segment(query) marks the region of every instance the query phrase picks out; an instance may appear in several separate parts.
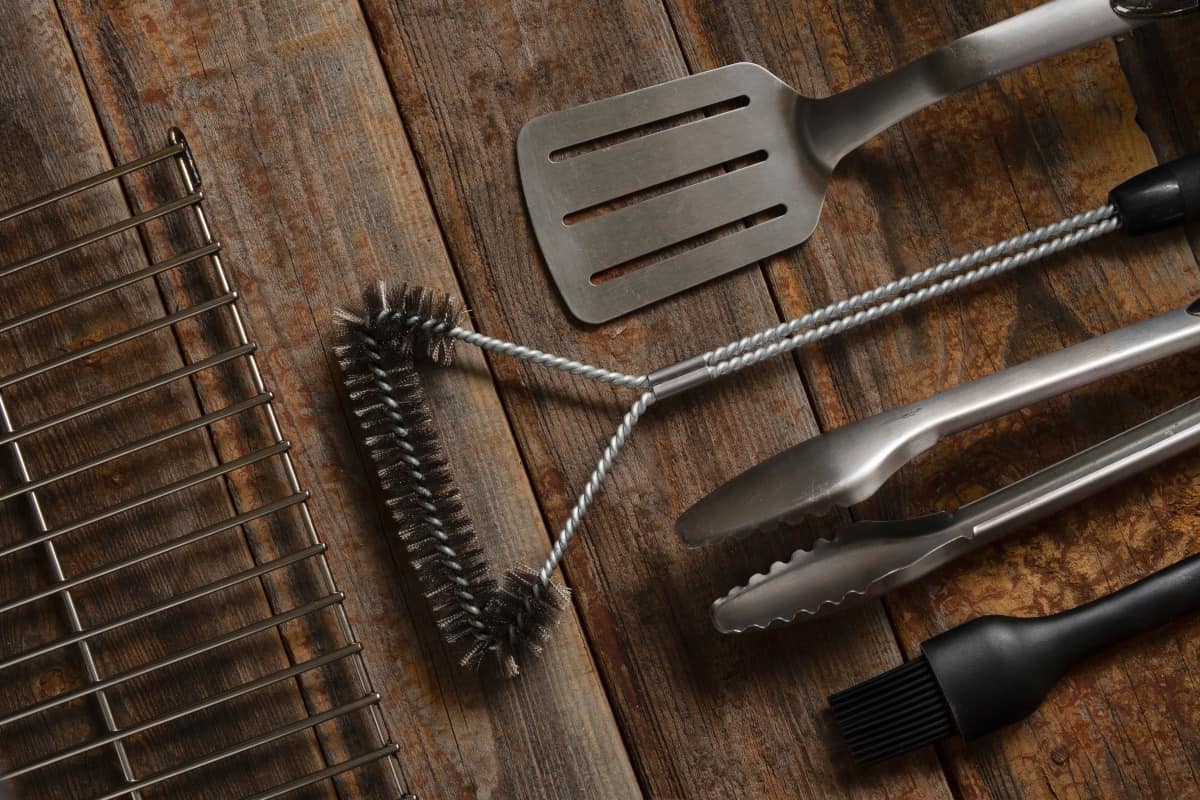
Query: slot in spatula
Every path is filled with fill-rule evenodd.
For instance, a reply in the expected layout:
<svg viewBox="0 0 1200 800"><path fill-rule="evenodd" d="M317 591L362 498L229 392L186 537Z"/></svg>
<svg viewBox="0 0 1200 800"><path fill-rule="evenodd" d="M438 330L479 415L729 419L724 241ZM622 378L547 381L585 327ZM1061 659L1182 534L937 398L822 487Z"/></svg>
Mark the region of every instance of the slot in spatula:
<svg viewBox="0 0 1200 800"><path fill-rule="evenodd" d="M814 232L833 169L841 158L892 125L948 95L1051 56L1129 31L1145 15L1164 12L1155 1L1133 10L1104 0L1055 0L964 37L908 65L851 90L821 100L805 98L760 66L742 62L536 118L521 128L517 144L519 172L533 227L552 275L570 311L584 322L601 323L802 243Z"/></svg>

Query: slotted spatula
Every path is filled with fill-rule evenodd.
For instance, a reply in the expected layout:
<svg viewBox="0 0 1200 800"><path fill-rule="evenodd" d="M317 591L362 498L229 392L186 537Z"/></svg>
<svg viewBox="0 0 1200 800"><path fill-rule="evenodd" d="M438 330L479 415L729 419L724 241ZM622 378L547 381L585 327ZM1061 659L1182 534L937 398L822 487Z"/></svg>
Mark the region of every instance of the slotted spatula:
<svg viewBox="0 0 1200 800"><path fill-rule="evenodd" d="M529 120L519 133L517 148L522 185L535 233L554 279L570 311L586 323L606 321L804 242L814 232L832 172L841 158L898 121L955 92L1038 61L1128 31L1145 18L1194 7L1197 0L1144 0L1120 5L1116 0L1056 0L964 37L908 65L849 91L820 100L803 97L763 68L747 62L731 65Z"/></svg>

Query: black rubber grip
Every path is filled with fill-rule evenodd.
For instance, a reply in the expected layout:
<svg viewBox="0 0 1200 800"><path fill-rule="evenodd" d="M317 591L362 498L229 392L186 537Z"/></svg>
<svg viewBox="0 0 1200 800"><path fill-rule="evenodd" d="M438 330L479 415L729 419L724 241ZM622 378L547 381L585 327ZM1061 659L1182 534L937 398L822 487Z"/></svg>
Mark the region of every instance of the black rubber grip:
<svg viewBox="0 0 1200 800"><path fill-rule="evenodd" d="M1200 554L1183 560L1117 592L1071 610L1046 617L1027 619L986 615L924 642L922 648L962 736L969 740L1024 718L1038 707L1052 686L1078 661L1106 647L1200 609Z"/></svg>
<svg viewBox="0 0 1200 800"><path fill-rule="evenodd" d="M1200 154L1193 154L1151 169L1123 183L1110 192L1109 200L1117 209L1125 231L1132 235L1147 234L1195 220L1200 219Z"/></svg>

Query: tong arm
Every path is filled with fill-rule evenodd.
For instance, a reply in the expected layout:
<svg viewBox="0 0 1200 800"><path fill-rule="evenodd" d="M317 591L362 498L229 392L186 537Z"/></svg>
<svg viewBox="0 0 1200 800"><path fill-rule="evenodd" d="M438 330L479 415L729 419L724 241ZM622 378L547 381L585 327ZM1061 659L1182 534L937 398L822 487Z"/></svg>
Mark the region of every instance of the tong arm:
<svg viewBox="0 0 1200 800"><path fill-rule="evenodd" d="M906 520L855 523L840 531L833 540L818 540L812 550L798 550L787 563L776 563L766 574L757 575L713 604L713 623L721 632L740 632L779 623L815 618L858 605L924 577L949 562L1047 516L1200 444L1200 398L1195 399L949 513L943 512Z"/></svg>
<svg viewBox="0 0 1200 800"><path fill-rule="evenodd" d="M809 439L749 469L704 498L681 516L676 528L686 544L696 546L771 528L835 506L849 506L867 499L903 465L947 436L1107 377L1200 346L1200 300L1185 309L1169 312L970 382L909 405L894 409Z"/></svg>

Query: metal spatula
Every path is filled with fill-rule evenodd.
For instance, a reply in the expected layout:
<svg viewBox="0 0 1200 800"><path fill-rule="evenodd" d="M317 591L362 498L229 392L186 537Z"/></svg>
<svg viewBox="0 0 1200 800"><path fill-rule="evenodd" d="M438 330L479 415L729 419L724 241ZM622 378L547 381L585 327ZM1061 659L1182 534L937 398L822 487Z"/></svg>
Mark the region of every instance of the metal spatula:
<svg viewBox="0 0 1200 800"><path fill-rule="evenodd" d="M1195 0L1147 1L1131 9L1106 0L1055 0L967 36L874 81L826 99L805 98L763 68L747 63L735 64L533 119L522 128L517 143L519 170L533 227L554 279L572 313L585 322L601 323L799 244L814 232L833 169L843 156L907 116L955 92L1051 56L1130 30L1143 17L1193 5Z"/></svg>

